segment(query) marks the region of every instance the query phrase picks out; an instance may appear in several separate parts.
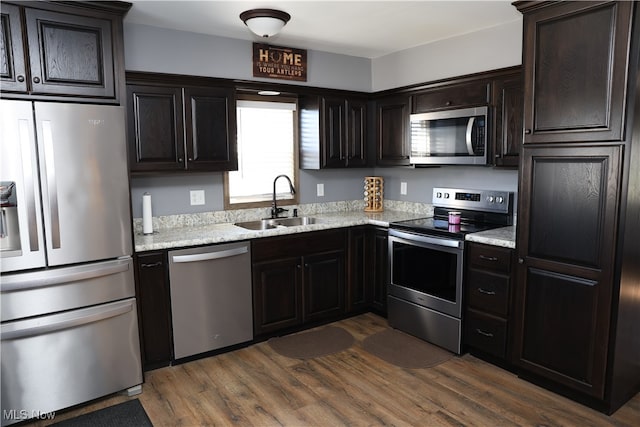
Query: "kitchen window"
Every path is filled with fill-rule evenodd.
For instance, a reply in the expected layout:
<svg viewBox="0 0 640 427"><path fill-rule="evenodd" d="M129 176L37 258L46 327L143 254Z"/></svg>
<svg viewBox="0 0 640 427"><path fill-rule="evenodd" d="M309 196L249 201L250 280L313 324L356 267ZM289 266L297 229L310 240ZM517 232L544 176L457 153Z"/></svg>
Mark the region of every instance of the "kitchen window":
<svg viewBox="0 0 640 427"><path fill-rule="evenodd" d="M237 114L238 170L225 173L224 182L225 209L251 208L271 206L273 195L273 181L278 175L285 174L291 179L294 187L298 188L297 119L296 111L297 103L295 99L287 98L267 101L240 96L236 103ZM297 204L297 196L290 193L288 183L283 179L277 181L276 194L279 206Z"/></svg>

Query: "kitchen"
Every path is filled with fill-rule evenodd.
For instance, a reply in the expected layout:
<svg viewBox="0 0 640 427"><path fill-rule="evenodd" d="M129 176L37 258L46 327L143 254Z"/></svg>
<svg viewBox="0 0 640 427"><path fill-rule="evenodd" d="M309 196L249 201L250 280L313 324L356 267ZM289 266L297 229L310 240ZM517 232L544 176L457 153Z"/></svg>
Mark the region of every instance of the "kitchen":
<svg viewBox="0 0 640 427"><path fill-rule="evenodd" d="M522 22L516 9L512 6L514 20L505 24L457 37L368 60L355 56L338 55L312 50L309 59L309 86L364 92L383 92L402 87L484 71L516 66L522 62ZM482 168L464 166L422 169L377 167L358 169L301 170L297 189L301 211L308 204L329 204L361 199L363 176L384 176L384 200L402 202L407 205L432 203L432 189L442 187L465 188L483 188L518 192L518 171L514 169ZM124 62L128 71L173 73L231 79L252 80L250 58L250 41L205 35L192 32L172 30L128 22L130 11L124 22ZM153 210L157 230L159 222L172 220L171 216L223 211L223 173L165 176L133 176L131 182L131 200L135 230L141 226L143 193L148 192L153 196ZM193 190L204 190L204 205L190 206L189 193ZM318 184L324 184L325 196L316 196ZM475 62L465 61L464 57L473 57ZM438 57L437 65L428 58ZM267 217L268 207L260 214ZM500 51L502 55L496 56L493 51ZM409 62L411 67L399 65ZM226 58L220 62L213 58ZM295 16L289 25L294 25Z"/></svg>

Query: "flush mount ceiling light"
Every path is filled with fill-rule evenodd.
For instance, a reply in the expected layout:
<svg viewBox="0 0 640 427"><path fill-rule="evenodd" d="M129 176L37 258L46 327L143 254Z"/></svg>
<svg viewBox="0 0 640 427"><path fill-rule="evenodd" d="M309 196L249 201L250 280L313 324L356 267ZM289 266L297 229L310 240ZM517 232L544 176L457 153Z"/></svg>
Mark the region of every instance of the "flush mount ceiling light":
<svg viewBox="0 0 640 427"><path fill-rule="evenodd" d="M270 37L278 33L290 19L292 17L287 13L282 11L270 9L254 9L245 11L240 14L240 18L252 32L261 37Z"/></svg>

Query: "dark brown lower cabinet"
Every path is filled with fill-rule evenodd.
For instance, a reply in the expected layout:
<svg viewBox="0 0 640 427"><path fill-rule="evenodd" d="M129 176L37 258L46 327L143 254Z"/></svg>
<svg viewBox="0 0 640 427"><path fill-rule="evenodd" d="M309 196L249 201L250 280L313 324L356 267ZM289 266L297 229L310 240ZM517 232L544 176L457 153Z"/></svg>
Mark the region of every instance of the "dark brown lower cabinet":
<svg viewBox="0 0 640 427"><path fill-rule="evenodd" d="M371 308L379 314L386 315L387 309L387 287L390 281L389 277L388 258L388 231L386 228L376 227L371 229L370 236L372 242L370 245L372 252L369 258L372 262L367 264L367 269L371 272L373 277L369 279L372 284L372 295Z"/></svg>
<svg viewBox="0 0 640 427"><path fill-rule="evenodd" d="M368 308L371 301L372 287L369 286L370 276L369 272L370 266L367 262L370 258L372 251L371 252L369 226L361 226L349 229L348 268L348 283L347 302L346 307L348 312L356 312Z"/></svg>
<svg viewBox="0 0 640 427"><path fill-rule="evenodd" d="M345 294L345 267L344 263L345 255L344 247L333 251L303 256L303 260L304 308L304 321L314 321L335 318L345 312L344 298Z"/></svg>
<svg viewBox="0 0 640 427"><path fill-rule="evenodd" d="M252 242L252 262L254 313L254 335L258 336L300 326L305 323L337 318L345 312L345 293L346 271L345 266L346 230L339 229L268 238L257 239Z"/></svg>
<svg viewBox="0 0 640 427"><path fill-rule="evenodd" d="M464 337L465 344L473 354L488 355L498 362L510 362L509 337L512 327L510 323L511 310L512 264L514 258L512 249L469 242L467 248L467 254L464 288L465 292Z"/></svg>
<svg viewBox="0 0 640 427"><path fill-rule="evenodd" d="M289 328L299 325L303 322L302 309L302 302L301 259L297 258L290 258L254 262L252 266L254 313L254 335Z"/></svg>
<svg viewBox="0 0 640 427"><path fill-rule="evenodd" d="M136 268L138 291L138 299L143 361L143 367L145 371L169 365L172 359L172 341L170 293L166 257L166 251L143 253L136 255Z"/></svg>

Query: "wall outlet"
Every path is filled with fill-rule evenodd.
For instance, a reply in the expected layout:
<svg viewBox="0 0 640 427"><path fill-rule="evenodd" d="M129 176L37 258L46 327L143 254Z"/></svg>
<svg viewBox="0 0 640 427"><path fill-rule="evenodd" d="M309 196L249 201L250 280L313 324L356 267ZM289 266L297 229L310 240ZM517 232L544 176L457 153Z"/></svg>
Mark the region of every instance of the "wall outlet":
<svg viewBox="0 0 640 427"><path fill-rule="evenodd" d="M407 195L407 182L401 182L400 190L400 194L403 195Z"/></svg>
<svg viewBox="0 0 640 427"><path fill-rule="evenodd" d="M318 185L317 183L317 197L323 197L324 195L324 185L323 183L319 183Z"/></svg>
<svg viewBox="0 0 640 427"><path fill-rule="evenodd" d="M204 190L191 190L190 193L190 203L192 206L195 205L204 205L205 203L205 194Z"/></svg>

